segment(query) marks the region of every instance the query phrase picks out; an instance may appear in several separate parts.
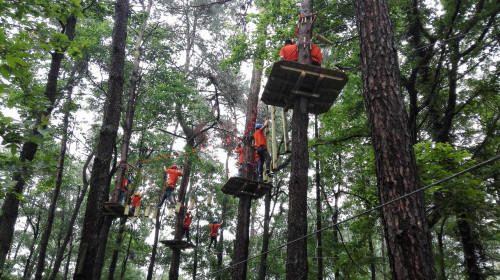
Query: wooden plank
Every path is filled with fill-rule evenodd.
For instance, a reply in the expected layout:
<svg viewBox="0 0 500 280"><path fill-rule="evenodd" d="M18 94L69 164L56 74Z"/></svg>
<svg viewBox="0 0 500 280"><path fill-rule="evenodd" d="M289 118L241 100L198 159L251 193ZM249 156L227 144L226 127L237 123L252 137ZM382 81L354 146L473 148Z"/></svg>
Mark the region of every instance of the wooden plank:
<svg viewBox="0 0 500 280"><path fill-rule="evenodd" d="M195 245L186 241L182 240L162 240L159 242L170 248L173 248L184 249L197 247Z"/></svg>

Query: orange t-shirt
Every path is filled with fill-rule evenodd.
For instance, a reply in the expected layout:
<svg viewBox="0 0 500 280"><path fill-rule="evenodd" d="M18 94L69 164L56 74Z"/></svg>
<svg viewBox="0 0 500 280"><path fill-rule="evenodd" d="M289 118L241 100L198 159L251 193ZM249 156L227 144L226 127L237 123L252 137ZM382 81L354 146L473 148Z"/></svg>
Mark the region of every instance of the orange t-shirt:
<svg viewBox="0 0 500 280"><path fill-rule="evenodd" d="M133 195L131 199L132 203L132 207L136 207L140 205L141 196L134 195L134 197Z"/></svg>
<svg viewBox="0 0 500 280"><path fill-rule="evenodd" d="M298 57L297 48L295 44L288 44L290 45L286 45L280 49L280 57L284 57L285 60L296 61L298 60Z"/></svg>
<svg viewBox="0 0 500 280"><path fill-rule="evenodd" d="M126 191L127 189L128 183L128 179L126 178L122 181L121 188L122 191Z"/></svg>
<svg viewBox="0 0 500 280"><path fill-rule="evenodd" d="M243 148L239 148L235 150L235 152L239 153L239 164L242 164L243 162Z"/></svg>
<svg viewBox="0 0 500 280"><path fill-rule="evenodd" d="M192 221L192 216L190 215L191 216L187 216L185 217L183 227L185 228L189 228Z"/></svg>
<svg viewBox="0 0 500 280"><path fill-rule="evenodd" d="M264 127L257 129L254 134L254 136L255 146L258 148L262 146L267 147L266 136L265 138L264 131Z"/></svg>
<svg viewBox="0 0 500 280"><path fill-rule="evenodd" d="M168 173L169 177L167 184L169 186L173 186L175 188L176 183L178 178L178 176L182 176L183 174L183 173L174 169L168 169L166 172Z"/></svg>
<svg viewBox="0 0 500 280"><path fill-rule="evenodd" d="M321 64L322 60L323 60L321 50L318 46L313 43L311 43L311 57L312 61L313 61L317 62Z"/></svg>
<svg viewBox="0 0 500 280"><path fill-rule="evenodd" d="M220 225L221 224L216 223L214 224L209 224L209 225L211 232L211 236L213 237L217 236L217 232Z"/></svg>

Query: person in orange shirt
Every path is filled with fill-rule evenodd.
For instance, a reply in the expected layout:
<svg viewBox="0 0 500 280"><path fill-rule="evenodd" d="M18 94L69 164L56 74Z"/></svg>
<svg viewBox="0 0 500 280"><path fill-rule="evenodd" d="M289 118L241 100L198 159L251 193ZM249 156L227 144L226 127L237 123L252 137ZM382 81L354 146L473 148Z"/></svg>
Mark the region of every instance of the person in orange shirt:
<svg viewBox="0 0 500 280"><path fill-rule="evenodd" d="M217 239L218 229L223 222L223 220L219 223L218 219L214 219L213 221L214 222L209 224L210 231L211 241L209 245L208 249L210 252L211 245L214 244L214 249L216 249L217 245Z"/></svg>
<svg viewBox="0 0 500 280"><path fill-rule="evenodd" d="M280 60L285 60L298 61L298 52L297 47L293 41L289 39L285 40L285 46L281 48L280 53ZM321 67L321 63L323 60L323 55L321 54L321 50L316 44L312 43L311 44L311 55L312 65Z"/></svg>
<svg viewBox="0 0 500 280"><path fill-rule="evenodd" d="M238 177L242 177L243 176L242 172L243 162L243 148L240 143L239 145L238 143L237 149L234 151L239 154L239 162L238 173Z"/></svg>
<svg viewBox="0 0 500 280"><path fill-rule="evenodd" d="M264 129L268 126L267 121L264 125L260 124L256 124L255 128L254 139L256 149L260 160L258 170L259 168L258 181L263 183L262 173L263 175L263 165L265 161L267 169L266 174L271 177L275 174L271 170L271 158L269 153L267 149L267 143L266 138L264 134Z"/></svg>
<svg viewBox="0 0 500 280"><path fill-rule="evenodd" d="M130 212L133 216L134 215L136 208L136 207L140 206L140 201L142 198L141 194L138 192L136 192L131 198L131 205Z"/></svg>
<svg viewBox="0 0 500 280"><path fill-rule="evenodd" d="M189 211L187 212L186 213L186 217L184 218L183 227L183 236L185 235L188 243L191 243L190 236L190 225L192 221L192 217Z"/></svg>
<svg viewBox="0 0 500 280"><path fill-rule="evenodd" d="M183 173L182 172L177 170L177 166L176 165L172 165L169 170L165 168L167 167L163 166L164 170L168 175L168 180L166 190L157 208L161 208L165 200L168 199L170 203L170 207L174 207L175 206L175 202L172 196L172 194L175 188L178 177L183 175Z"/></svg>
<svg viewBox="0 0 500 280"><path fill-rule="evenodd" d="M280 60L285 60L296 61L298 60L298 56L297 47L293 42L292 40L288 39L286 40L285 41L285 46L283 46L280 50Z"/></svg>
<svg viewBox="0 0 500 280"><path fill-rule="evenodd" d="M127 190L128 185L132 182L132 179L130 178L128 178L123 179L120 190L119 197L117 202L120 203L122 203L125 197L125 194Z"/></svg>
<svg viewBox="0 0 500 280"><path fill-rule="evenodd" d="M323 61L321 50L318 46L313 43L311 43L311 53L312 65L316 66L321 67L322 59Z"/></svg>

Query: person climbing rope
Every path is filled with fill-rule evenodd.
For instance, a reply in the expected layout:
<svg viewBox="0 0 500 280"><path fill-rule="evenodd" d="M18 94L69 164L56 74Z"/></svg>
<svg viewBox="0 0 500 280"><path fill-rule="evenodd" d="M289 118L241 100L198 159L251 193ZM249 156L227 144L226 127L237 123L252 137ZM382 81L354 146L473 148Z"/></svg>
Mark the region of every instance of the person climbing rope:
<svg viewBox="0 0 500 280"><path fill-rule="evenodd" d="M259 157L259 163L258 170L259 168L258 181L263 183L263 165L265 161L267 169L266 174L271 177L275 174L271 170L271 158L269 153L267 149L267 143L266 138L264 134L264 130L268 125L267 120L264 125L260 124L256 124L255 129L254 137L255 147L257 148L257 152Z"/></svg>
<svg viewBox="0 0 500 280"><path fill-rule="evenodd" d="M166 190L157 208L161 208L163 204L167 198L170 203L170 207L174 207L175 206L175 202L172 196L172 194L174 190L179 176L183 176L182 172L177 170L177 166L176 165L172 165L169 170L165 168L167 167L163 166L164 170L168 175L168 180Z"/></svg>
<svg viewBox="0 0 500 280"><path fill-rule="evenodd" d="M238 173L238 177L242 177L243 175L243 148L241 144L238 144L237 149L234 151L239 154L239 162Z"/></svg>
<svg viewBox="0 0 500 280"><path fill-rule="evenodd" d="M142 198L141 194L138 191L131 196L131 205L130 212L132 215L136 215L133 213L135 213L136 207L140 206L140 202Z"/></svg>
<svg viewBox="0 0 500 280"><path fill-rule="evenodd" d="M116 202L121 203L122 203L125 197L125 194L127 190L128 185L132 182L132 178L128 177L130 178L127 178L123 179L120 190L118 201Z"/></svg>
<svg viewBox="0 0 500 280"><path fill-rule="evenodd" d="M184 218L183 225L183 236L185 235L188 243L191 243L190 236L190 225L192 221L192 217L189 211L187 212L186 213L186 217Z"/></svg>
<svg viewBox="0 0 500 280"><path fill-rule="evenodd" d="M219 223L218 219L214 219L212 223L209 223L210 232L211 240L208 248L209 252L212 244L213 242L215 250L217 247L217 239L218 229L223 222L223 220Z"/></svg>

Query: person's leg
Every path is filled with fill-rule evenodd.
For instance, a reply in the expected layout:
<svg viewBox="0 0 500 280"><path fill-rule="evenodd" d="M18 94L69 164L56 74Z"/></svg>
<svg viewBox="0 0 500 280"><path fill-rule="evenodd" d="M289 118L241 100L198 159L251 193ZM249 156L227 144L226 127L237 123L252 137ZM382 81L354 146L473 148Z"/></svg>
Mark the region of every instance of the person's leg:
<svg viewBox="0 0 500 280"><path fill-rule="evenodd" d="M176 205L175 204L175 203L172 196L173 190L173 188L167 187L167 191L166 192L169 203L170 201L170 206Z"/></svg>
<svg viewBox="0 0 500 280"><path fill-rule="evenodd" d="M238 177L243 177L243 173L242 164L239 164L238 171Z"/></svg>
<svg viewBox="0 0 500 280"><path fill-rule="evenodd" d="M268 175L272 176L273 175L274 175L272 171L270 170L272 170L271 165L271 158L269 153L267 149L265 149L264 152L263 152L266 164L267 171L266 171Z"/></svg>
<svg viewBox="0 0 500 280"><path fill-rule="evenodd" d="M167 192L165 192L159 204L158 203L158 208L161 208L164 202L167 198L168 196Z"/></svg>
<svg viewBox="0 0 500 280"><path fill-rule="evenodd" d="M116 202L121 203L122 203L125 195L125 191L120 190L118 201Z"/></svg>
<svg viewBox="0 0 500 280"><path fill-rule="evenodd" d="M209 251L214 240L213 236L212 238L211 236L211 240L209 245L208 247Z"/></svg>
<svg viewBox="0 0 500 280"><path fill-rule="evenodd" d="M190 229L189 228L185 228L185 230L188 244L189 243L191 243L190 236Z"/></svg>
<svg viewBox="0 0 500 280"><path fill-rule="evenodd" d="M262 182L263 178L262 179L263 173L263 168L265 156L264 152L266 151L265 147L259 147L257 150L257 154L259 155L259 159L258 172L259 172L258 176L259 182Z"/></svg>
<svg viewBox="0 0 500 280"><path fill-rule="evenodd" d="M217 236L213 237L214 239L214 250L217 250Z"/></svg>

